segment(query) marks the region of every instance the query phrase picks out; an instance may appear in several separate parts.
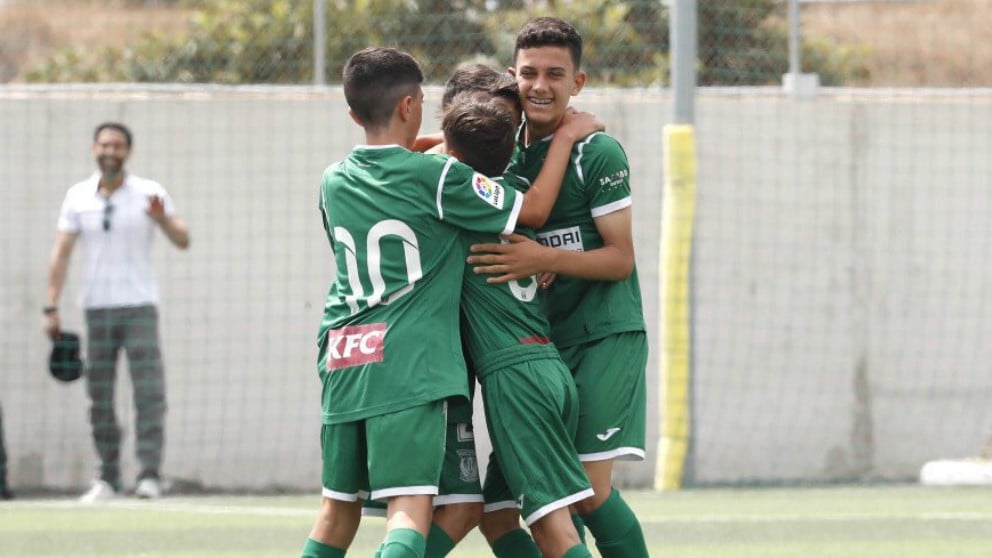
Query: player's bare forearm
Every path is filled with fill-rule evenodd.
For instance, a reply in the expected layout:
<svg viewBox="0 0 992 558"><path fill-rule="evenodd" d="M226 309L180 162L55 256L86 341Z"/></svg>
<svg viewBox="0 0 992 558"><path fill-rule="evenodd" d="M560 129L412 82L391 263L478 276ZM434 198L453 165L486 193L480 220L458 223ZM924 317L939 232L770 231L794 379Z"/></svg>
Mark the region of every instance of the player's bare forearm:
<svg viewBox="0 0 992 558"><path fill-rule="evenodd" d="M525 195L518 223L527 227L540 228L545 224L556 201L575 142L596 131L605 129L605 125L592 113L580 112L571 109L552 139L548 152L540 172Z"/></svg>
<svg viewBox="0 0 992 558"><path fill-rule="evenodd" d="M444 143L444 137L442 132L435 132L435 133L418 136L415 140L411 150L417 152L444 153L440 150L436 151L431 150Z"/></svg>

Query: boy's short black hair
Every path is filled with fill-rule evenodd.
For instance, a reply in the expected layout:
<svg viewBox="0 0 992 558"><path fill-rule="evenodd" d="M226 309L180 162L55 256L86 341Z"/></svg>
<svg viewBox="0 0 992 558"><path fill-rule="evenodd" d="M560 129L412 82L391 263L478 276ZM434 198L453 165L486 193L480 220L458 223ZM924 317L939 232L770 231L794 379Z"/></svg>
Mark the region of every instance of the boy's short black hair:
<svg viewBox="0 0 992 558"><path fill-rule="evenodd" d="M519 121L519 116L523 111L523 106L519 96L519 88L515 78L508 73L499 73L493 86L490 92L494 97L500 97L508 99L516 108Z"/></svg>
<svg viewBox="0 0 992 558"><path fill-rule="evenodd" d="M514 60L516 60L518 52L522 49L550 46L564 47L569 50L576 71L580 69L582 54L582 37L573 26L560 18L550 17L540 17L529 22L518 32L514 52Z"/></svg>
<svg viewBox="0 0 992 558"><path fill-rule="evenodd" d="M416 96L423 81L423 74L419 64L410 54L394 48L382 47L368 47L353 54L348 60L343 71L344 93L349 106L356 117L365 128L380 128L388 125L396 106L405 96Z"/></svg>
<svg viewBox="0 0 992 558"><path fill-rule="evenodd" d="M509 164L515 145L515 137L516 127L515 120L505 107L493 101L489 93L479 92L465 92L454 97L442 120L442 128L448 149L457 152L460 160L482 174L489 176L501 176Z"/></svg>
<svg viewBox="0 0 992 558"><path fill-rule="evenodd" d="M500 95L517 94L517 87L515 79L508 73L498 71L484 64L478 63L466 63L458 66L446 82L442 100L442 111L447 110L455 96L464 92L477 91L487 92L493 95Z"/></svg>
<svg viewBox="0 0 992 558"><path fill-rule="evenodd" d="M128 148L132 147L132 134L128 127L121 123L117 122L105 122L100 124L94 129L93 138L94 143L96 142L99 135L103 130L108 129L114 130L122 134L125 138Z"/></svg>

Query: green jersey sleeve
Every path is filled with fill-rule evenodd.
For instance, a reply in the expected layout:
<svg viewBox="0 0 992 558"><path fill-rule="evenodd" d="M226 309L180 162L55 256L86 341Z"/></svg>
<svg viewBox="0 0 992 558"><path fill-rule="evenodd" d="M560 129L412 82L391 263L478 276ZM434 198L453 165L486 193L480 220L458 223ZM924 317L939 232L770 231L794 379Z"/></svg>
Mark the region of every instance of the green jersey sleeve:
<svg viewBox="0 0 992 558"><path fill-rule="evenodd" d="M589 136L577 146L578 154L576 160L577 171L580 175L580 181L584 183L587 202L592 217L596 218L631 206L630 169L627 157L621 145L611 137L598 132Z"/></svg>
<svg viewBox="0 0 992 558"><path fill-rule="evenodd" d="M461 229L478 232L492 232L508 234L514 230L523 202L523 194L481 174L453 158L447 156L438 186L437 199L437 207L439 219Z"/></svg>

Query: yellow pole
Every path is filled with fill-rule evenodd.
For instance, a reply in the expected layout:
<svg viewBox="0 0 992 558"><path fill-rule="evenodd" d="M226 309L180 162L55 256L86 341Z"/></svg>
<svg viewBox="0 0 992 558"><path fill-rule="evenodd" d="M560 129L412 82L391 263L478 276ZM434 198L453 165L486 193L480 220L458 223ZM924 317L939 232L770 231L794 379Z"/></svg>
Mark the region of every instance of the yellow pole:
<svg viewBox="0 0 992 558"><path fill-rule="evenodd" d="M660 398L658 458L655 477L655 490L679 490L682 486L691 431L691 406L690 395L691 373L690 267L696 194L696 159L694 129L692 125L672 124L664 127L664 168L665 172L659 265L662 338Z"/></svg>

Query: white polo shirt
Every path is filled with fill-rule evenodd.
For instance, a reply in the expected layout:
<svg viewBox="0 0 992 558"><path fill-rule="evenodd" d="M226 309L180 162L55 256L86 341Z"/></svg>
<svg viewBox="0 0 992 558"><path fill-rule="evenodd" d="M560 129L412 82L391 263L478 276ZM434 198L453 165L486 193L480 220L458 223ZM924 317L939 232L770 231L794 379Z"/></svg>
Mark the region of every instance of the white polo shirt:
<svg viewBox="0 0 992 558"><path fill-rule="evenodd" d="M163 198L166 216L174 215L174 205L163 187L154 181L127 174L124 182L107 200L98 193L100 173L95 173L87 179L74 185L68 190L60 212L57 228L60 232L77 233L84 246L86 267L80 298L81 304L85 309L131 307L158 303L158 290L151 263L151 243L157 225L147 213L149 196L156 195Z"/></svg>

